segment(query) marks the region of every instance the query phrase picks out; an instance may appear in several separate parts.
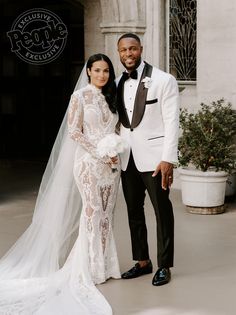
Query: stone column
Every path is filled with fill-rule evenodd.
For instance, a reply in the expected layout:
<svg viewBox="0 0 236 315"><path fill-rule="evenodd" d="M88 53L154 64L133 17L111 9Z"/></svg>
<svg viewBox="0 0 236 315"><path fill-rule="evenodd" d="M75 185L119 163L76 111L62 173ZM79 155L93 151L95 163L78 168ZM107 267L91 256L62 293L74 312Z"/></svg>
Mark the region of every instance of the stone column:
<svg viewBox="0 0 236 315"><path fill-rule="evenodd" d="M101 31L105 37L105 53L110 57L112 61L117 75L123 71L123 66L120 64L119 57L117 50L117 40L123 33L130 32L136 33L142 40L146 29L145 15L146 7L146 1L142 0L100 0L102 12L102 22L100 25Z"/></svg>

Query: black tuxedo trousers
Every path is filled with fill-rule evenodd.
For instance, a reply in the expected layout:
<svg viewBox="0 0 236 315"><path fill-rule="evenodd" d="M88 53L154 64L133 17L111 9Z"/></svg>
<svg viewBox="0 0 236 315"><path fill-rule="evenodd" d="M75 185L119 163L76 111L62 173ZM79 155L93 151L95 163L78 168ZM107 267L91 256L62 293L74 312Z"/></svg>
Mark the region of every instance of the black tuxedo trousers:
<svg viewBox="0 0 236 315"><path fill-rule="evenodd" d="M131 152L127 169L121 173L122 185L125 199L127 206L130 231L131 231L131 236L133 259L140 261L149 259L149 252L147 238L147 229L145 221L144 206L145 195L147 190L155 212L157 233L157 261L159 268L164 267L173 267L174 245L174 219L172 205L169 196L169 189L163 190L161 186L161 176L160 172L156 177L152 177L152 172L138 172Z"/></svg>

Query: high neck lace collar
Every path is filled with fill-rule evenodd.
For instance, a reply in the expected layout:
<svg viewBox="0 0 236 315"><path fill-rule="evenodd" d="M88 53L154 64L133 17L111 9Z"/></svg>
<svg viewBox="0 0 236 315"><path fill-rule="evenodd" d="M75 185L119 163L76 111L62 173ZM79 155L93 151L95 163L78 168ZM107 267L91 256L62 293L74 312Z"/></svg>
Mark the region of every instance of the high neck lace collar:
<svg viewBox="0 0 236 315"><path fill-rule="evenodd" d="M88 85L90 86L92 90L96 91L98 93L102 94L102 89L101 89L90 83Z"/></svg>

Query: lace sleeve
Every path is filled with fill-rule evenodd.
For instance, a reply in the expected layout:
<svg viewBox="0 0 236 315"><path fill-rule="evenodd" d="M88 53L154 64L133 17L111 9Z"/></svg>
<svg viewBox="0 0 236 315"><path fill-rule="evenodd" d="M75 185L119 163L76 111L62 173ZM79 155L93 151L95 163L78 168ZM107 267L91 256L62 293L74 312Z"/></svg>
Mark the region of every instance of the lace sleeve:
<svg viewBox="0 0 236 315"><path fill-rule="evenodd" d="M91 143L84 134L83 131L83 106L82 101L83 100L79 101L79 96L75 94L72 94L69 106L68 113L68 129L70 137L75 141L79 142L80 145L88 152L96 158L100 159L102 160L97 153L97 151L96 146Z"/></svg>

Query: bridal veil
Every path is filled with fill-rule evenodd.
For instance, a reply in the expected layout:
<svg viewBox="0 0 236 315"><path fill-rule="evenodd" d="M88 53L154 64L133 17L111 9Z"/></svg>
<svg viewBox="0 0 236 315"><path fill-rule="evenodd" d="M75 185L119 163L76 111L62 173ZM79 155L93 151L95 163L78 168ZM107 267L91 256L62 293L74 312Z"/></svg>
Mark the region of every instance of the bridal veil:
<svg viewBox="0 0 236 315"><path fill-rule="evenodd" d="M77 241L73 246L73 259L66 259L78 234L79 218L82 206L81 198L73 176L73 164L75 151L78 145L69 137L67 129L67 112L66 112L51 153L41 182L32 221L29 227L0 261L0 315L20 315L75 314L112 314L111 308L105 299L92 282L85 262L79 256L83 251L83 243ZM78 90L88 84L85 65L74 90ZM83 154L83 148L80 153Z"/></svg>

